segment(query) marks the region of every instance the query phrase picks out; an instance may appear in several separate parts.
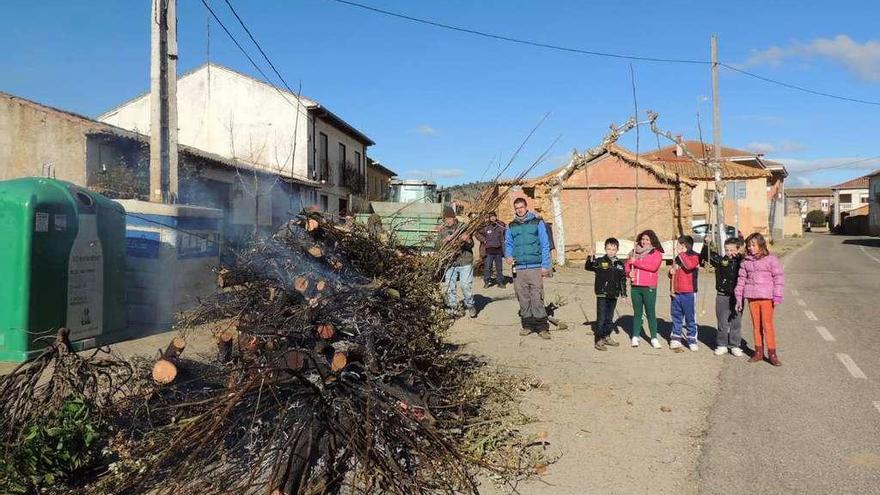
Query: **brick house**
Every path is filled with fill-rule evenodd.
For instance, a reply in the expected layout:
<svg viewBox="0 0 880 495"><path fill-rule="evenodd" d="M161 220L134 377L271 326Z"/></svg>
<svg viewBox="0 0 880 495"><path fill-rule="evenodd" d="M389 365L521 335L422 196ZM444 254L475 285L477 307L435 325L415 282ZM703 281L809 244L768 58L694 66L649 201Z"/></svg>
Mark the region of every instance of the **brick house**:
<svg viewBox="0 0 880 495"><path fill-rule="evenodd" d="M787 172L782 164L764 159L762 155L732 148L722 147L721 177L727 184L724 204L725 224L736 226L745 235L757 231L763 234L781 236L784 212L781 193ZM715 187L713 172L707 167L693 162L685 151L698 158L703 159L713 156L713 146L690 140L645 154L647 158L663 166L669 171L697 182L693 191L692 206L693 222L708 223L715 221L710 215L712 208L712 193Z"/></svg>
<svg viewBox="0 0 880 495"><path fill-rule="evenodd" d="M558 240L564 239L564 259L584 260L588 248L602 242L606 237L616 237L622 240L633 240L639 231L649 228L655 230L662 241L668 241L690 229L692 192L697 183L667 170L660 164L646 159L616 145L610 145L604 152L582 164L561 186L561 215L565 231L560 232L552 225L555 216L550 193L552 180L562 168L554 170L538 178L515 181L500 181L496 187L499 193L509 192L498 212L499 219L509 223L513 217L513 201L520 197L526 198L530 208L546 220L553 230L557 253L560 248Z"/></svg>
<svg viewBox="0 0 880 495"><path fill-rule="evenodd" d="M830 216L832 210L833 194L831 188L787 188L785 194L785 211L786 215L797 215L804 219L809 211L818 210L825 212L826 219Z"/></svg>

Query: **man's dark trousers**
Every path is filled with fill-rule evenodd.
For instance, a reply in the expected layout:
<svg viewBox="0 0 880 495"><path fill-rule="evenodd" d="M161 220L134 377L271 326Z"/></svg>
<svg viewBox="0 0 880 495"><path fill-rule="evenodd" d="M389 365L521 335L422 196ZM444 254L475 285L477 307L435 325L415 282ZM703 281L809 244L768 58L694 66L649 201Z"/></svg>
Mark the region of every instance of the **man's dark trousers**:
<svg viewBox="0 0 880 495"><path fill-rule="evenodd" d="M504 284L503 269L503 254L499 254L487 253L483 269L483 273L484 283L487 284L490 282L492 273L492 267L494 266L496 280L498 285Z"/></svg>
<svg viewBox="0 0 880 495"><path fill-rule="evenodd" d="M617 298L609 298L602 296L597 296L597 307L596 330L595 338L597 341L605 338L611 335L614 324L613 318L617 300Z"/></svg>

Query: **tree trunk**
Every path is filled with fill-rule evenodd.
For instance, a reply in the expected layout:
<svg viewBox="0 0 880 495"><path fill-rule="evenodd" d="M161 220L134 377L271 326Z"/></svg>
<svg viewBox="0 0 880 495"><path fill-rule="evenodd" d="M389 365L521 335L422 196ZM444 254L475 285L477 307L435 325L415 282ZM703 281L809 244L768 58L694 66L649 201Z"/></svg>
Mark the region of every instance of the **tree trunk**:
<svg viewBox="0 0 880 495"><path fill-rule="evenodd" d="M154 382L160 385L166 385L172 383L177 377L179 373L178 366L180 356L186 347L186 341L181 337L175 337L166 348L165 351L160 353L160 357L154 364L152 371L152 377Z"/></svg>

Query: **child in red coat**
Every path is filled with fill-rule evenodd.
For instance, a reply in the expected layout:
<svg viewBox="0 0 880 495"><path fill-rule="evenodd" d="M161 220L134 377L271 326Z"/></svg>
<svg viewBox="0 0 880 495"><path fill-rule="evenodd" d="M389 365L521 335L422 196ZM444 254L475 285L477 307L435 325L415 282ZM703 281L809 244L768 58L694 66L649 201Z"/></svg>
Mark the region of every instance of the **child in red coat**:
<svg viewBox="0 0 880 495"><path fill-rule="evenodd" d="M694 240L691 236L683 235L678 238L676 249L677 254L669 273L673 280L673 293L671 301L672 332L670 342L670 349L678 349L682 347L682 329L685 324L687 328L687 345L692 352L698 349L697 343L698 331L695 315L695 296L698 289L698 270L700 261L699 254L693 251Z"/></svg>

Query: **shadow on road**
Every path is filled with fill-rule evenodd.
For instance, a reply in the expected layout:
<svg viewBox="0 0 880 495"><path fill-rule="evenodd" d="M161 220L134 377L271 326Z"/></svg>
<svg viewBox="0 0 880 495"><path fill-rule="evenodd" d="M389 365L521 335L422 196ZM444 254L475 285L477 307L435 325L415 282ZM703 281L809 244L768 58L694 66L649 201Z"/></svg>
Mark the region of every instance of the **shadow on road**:
<svg viewBox="0 0 880 495"><path fill-rule="evenodd" d="M716 341L716 331L715 327L704 325L698 325L698 341L709 347L714 348ZM660 317L657 318L658 330L658 337L660 337L668 343L670 341L672 328L672 322ZM623 315L615 323L615 325L623 328L630 338L633 336L633 316L629 315ZM649 331L647 325L647 321L643 325L643 334L648 335Z"/></svg>
<svg viewBox="0 0 880 495"><path fill-rule="evenodd" d="M479 294L474 294L473 298L474 300L474 305L478 312L481 312L489 303L494 302L492 298Z"/></svg>
<svg viewBox="0 0 880 495"><path fill-rule="evenodd" d="M864 238L860 239L847 239L842 242L842 244L857 245L863 246L880 248L880 238Z"/></svg>

